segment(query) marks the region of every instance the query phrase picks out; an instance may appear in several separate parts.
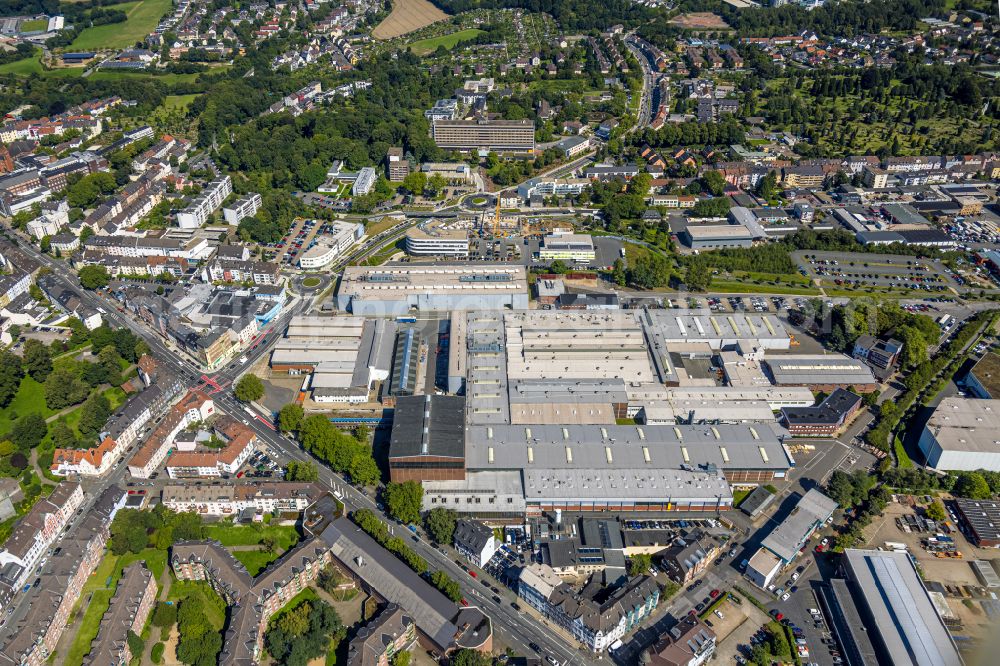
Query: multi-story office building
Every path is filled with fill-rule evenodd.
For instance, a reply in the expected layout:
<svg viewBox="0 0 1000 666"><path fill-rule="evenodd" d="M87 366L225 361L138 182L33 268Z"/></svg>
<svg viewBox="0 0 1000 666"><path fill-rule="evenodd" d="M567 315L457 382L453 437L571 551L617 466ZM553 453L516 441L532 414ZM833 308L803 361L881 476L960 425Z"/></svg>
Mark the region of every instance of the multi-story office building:
<svg viewBox="0 0 1000 666"><path fill-rule="evenodd" d="M563 260L579 263L588 263L594 261L596 255L592 238L589 234L556 233L545 236L543 243L539 250L539 258L543 261Z"/></svg>
<svg viewBox="0 0 1000 666"><path fill-rule="evenodd" d="M405 235L405 247L408 254L416 256L443 256L461 258L467 258L469 254L469 242L467 229L450 227L445 223L432 220L408 229Z"/></svg>
<svg viewBox="0 0 1000 666"><path fill-rule="evenodd" d="M400 182L404 180L410 171L409 161L405 159L402 149L398 147L388 148L386 160L387 177L390 182Z"/></svg>
<svg viewBox="0 0 1000 666"><path fill-rule="evenodd" d="M481 151L492 151L500 153L533 153L535 146L535 130L533 122L527 119L521 120L487 120L483 119L461 120L450 120L434 119L432 126L432 135L437 145L443 149L468 152Z"/></svg>

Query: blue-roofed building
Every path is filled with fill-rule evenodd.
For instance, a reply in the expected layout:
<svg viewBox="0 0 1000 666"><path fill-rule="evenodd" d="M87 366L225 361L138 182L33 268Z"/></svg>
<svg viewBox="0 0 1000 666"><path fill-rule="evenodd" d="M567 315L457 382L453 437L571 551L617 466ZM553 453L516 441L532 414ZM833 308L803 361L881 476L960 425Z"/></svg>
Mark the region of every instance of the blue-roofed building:
<svg viewBox="0 0 1000 666"><path fill-rule="evenodd" d="M60 56L64 64L82 64L92 59L96 56L96 52L75 52L71 53L65 53Z"/></svg>

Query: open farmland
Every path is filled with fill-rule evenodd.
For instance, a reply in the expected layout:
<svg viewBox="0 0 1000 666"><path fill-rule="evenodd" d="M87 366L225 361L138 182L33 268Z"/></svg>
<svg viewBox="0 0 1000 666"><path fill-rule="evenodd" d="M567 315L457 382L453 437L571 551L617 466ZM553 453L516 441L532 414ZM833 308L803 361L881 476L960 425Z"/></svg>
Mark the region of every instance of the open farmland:
<svg viewBox="0 0 1000 666"><path fill-rule="evenodd" d="M439 21L446 20L449 16L426 0L394 0L392 11L388 17L377 26L372 32L373 38L385 40L404 35Z"/></svg>
<svg viewBox="0 0 1000 666"><path fill-rule="evenodd" d="M141 0L137 2L121 4L113 7L126 12L127 20L123 23L106 24L87 28L80 33L67 50L80 51L125 48L141 40L156 27L161 17L170 10L172 5L170 0Z"/></svg>

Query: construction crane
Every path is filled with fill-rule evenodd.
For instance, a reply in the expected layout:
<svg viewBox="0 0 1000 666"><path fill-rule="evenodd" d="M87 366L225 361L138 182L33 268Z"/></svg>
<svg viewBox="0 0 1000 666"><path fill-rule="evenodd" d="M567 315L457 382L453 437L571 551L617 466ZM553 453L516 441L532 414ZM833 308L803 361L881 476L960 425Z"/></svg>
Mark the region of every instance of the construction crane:
<svg viewBox="0 0 1000 666"><path fill-rule="evenodd" d="M501 214L500 216L501 204L501 197L499 192L496 197L496 203L495 214L493 224L493 237L496 238L499 236L500 230Z"/></svg>

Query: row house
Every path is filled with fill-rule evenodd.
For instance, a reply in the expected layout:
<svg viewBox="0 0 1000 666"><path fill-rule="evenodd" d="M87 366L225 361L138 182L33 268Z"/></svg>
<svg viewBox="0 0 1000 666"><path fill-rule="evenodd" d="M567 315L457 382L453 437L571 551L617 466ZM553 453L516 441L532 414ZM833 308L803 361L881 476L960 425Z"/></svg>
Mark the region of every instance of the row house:
<svg viewBox="0 0 1000 666"><path fill-rule="evenodd" d="M80 483L65 481L57 485L48 497L38 500L28 513L19 521L0 552L0 568L3 572L3 577L12 581L14 589L21 587L32 573L45 552L68 523L70 519L83 502L84 494Z"/></svg>
<svg viewBox="0 0 1000 666"><path fill-rule="evenodd" d="M163 487L160 499L163 506L177 512L191 512L212 516L234 516L250 510L256 516L278 513L298 513L317 500L324 491L317 484L279 481L249 482L245 481L220 485L169 484Z"/></svg>
<svg viewBox="0 0 1000 666"><path fill-rule="evenodd" d="M146 425L166 410L183 389L183 385L175 376L163 373L158 382L133 396L109 417L99 436L99 442L96 446L85 449L70 449L56 448L50 470L54 474L62 476L73 474L81 476L99 476L109 471L138 439Z"/></svg>
<svg viewBox="0 0 1000 666"><path fill-rule="evenodd" d="M192 390L169 410L163 419L129 461L129 472L133 477L146 479L159 468L172 448L175 437L192 423L204 421L216 413L213 400L201 391Z"/></svg>
<svg viewBox="0 0 1000 666"><path fill-rule="evenodd" d="M8 635L7 641L0 646L0 662L24 666L42 666L50 661L69 621L71 613L79 601L84 585L102 560L110 532L110 524L118 510L124 506L126 493L118 486L111 486L103 492L74 531L63 539L58 550L51 557L39 576L39 583L29 597L27 610ZM7 584L0 581L0 588Z"/></svg>
<svg viewBox="0 0 1000 666"><path fill-rule="evenodd" d="M279 283L281 279L279 266L273 263L244 260L217 259L206 265L203 271L203 282L250 282L256 285L274 285Z"/></svg>
<svg viewBox="0 0 1000 666"><path fill-rule="evenodd" d="M84 662L84 666L105 666L109 664L129 664L134 657L142 656L132 654L128 639L129 633L141 635L155 603L158 588L155 577L143 562L135 562L125 568L112 598L99 626L98 633Z"/></svg>
<svg viewBox="0 0 1000 666"><path fill-rule="evenodd" d="M659 603L660 590L655 580L647 576L635 577L601 602L595 597L605 588L595 581L579 591L563 581L552 568L544 564L532 564L522 569L518 583L518 594L522 599L545 617L554 622L593 652L602 652L648 618Z"/></svg>

